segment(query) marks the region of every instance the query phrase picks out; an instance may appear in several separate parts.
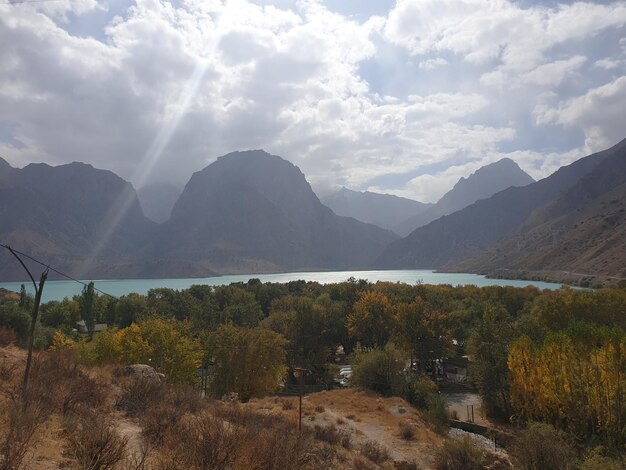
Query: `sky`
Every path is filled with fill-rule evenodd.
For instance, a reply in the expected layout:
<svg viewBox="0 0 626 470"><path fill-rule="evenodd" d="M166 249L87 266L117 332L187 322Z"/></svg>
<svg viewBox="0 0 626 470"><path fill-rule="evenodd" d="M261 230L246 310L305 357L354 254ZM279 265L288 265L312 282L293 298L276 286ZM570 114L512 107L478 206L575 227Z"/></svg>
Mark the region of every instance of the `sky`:
<svg viewBox="0 0 626 470"><path fill-rule="evenodd" d="M319 196L342 186L398 195L434 203L461 177L504 157L511 158L537 180L583 156L609 147L626 137L626 1L564 2L521 0L272 0L57 0L33 2L0 0L0 156L17 168L36 161L55 165L79 160L114 172L139 187L158 181L183 186L191 175L230 151L262 148L299 166Z"/></svg>

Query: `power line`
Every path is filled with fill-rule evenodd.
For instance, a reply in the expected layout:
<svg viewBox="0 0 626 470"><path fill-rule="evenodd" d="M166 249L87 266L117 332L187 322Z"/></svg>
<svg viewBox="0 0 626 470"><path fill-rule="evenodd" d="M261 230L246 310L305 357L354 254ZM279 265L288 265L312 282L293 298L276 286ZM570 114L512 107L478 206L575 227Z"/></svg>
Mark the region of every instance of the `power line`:
<svg viewBox="0 0 626 470"><path fill-rule="evenodd" d="M29 259L34 262L35 262L60 275L70 280L78 283L84 286L88 287L88 284L82 281L76 279L52 267L48 264L36 259L29 255L11 247L7 245L0 243L0 247L5 248ZM112 298L117 299L116 297L101 290L94 286L94 290L102 294ZM36 1L34 0L28 0L31 1Z"/></svg>

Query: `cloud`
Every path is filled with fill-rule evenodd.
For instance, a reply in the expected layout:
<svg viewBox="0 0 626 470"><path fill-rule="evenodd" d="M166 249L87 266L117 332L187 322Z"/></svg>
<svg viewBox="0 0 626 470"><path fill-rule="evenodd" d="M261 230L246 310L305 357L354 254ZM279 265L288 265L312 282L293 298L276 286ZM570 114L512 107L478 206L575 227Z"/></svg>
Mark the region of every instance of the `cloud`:
<svg viewBox="0 0 626 470"><path fill-rule="evenodd" d="M537 110L537 119L542 122L579 127L584 130L586 138L586 147L592 152L601 150L618 142L625 137L624 132L624 109L626 109L626 76L622 76L611 82L599 87L590 90L583 95L572 99L560 102L557 107L545 107Z"/></svg>
<svg viewBox="0 0 626 470"><path fill-rule="evenodd" d="M433 59L429 59L422 61L418 64L419 68L427 70L431 70L442 66L448 65L449 62L445 59L441 58L437 58Z"/></svg>
<svg viewBox="0 0 626 470"><path fill-rule="evenodd" d="M620 69L611 64L623 59L606 51L578 50L602 32L619 35L611 40L616 51L624 47L625 2L602 5L585 3L524 8L506 0L399 0L386 15L357 20L331 11L318 1L253 2L242 0L138 0L107 18L105 28L82 36L71 34L73 24L96 14L106 15L107 4L89 0L0 5L0 43L12 45L0 49L0 155L18 167L35 160L56 164L78 160L112 170L138 185L160 179L180 183L220 155L238 149L263 148L297 163L316 188L346 185L355 189L373 188L433 201L458 179L493 159L514 153L538 175L544 175L570 156L571 148L543 154L536 129L558 126L577 129L594 145L609 141L626 126L611 98L621 103L621 91L611 89L609 99L599 91ZM371 62L383 64L375 76L365 76L362 65ZM391 84L384 93L375 88L375 79ZM385 175L392 175L386 187L373 182ZM419 173L446 163L448 169ZM610 110L610 119L601 117L603 106ZM396 70L405 75L395 86ZM550 164L541 165L542 154Z"/></svg>
<svg viewBox="0 0 626 470"><path fill-rule="evenodd" d="M552 86L559 85L565 78L569 74L580 69L583 64L587 61L587 58L583 56L575 56L568 59L555 61L550 63L544 64L527 73L524 77L524 80L529 83L546 86Z"/></svg>
<svg viewBox="0 0 626 470"><path fill-rule="evenodd" d="M619 68L623 66L624 61L617 60L612 58L605 58L603 59L598 60L593 64L595 68L596 67L601 68L607 70L611 70Z"/></svg>

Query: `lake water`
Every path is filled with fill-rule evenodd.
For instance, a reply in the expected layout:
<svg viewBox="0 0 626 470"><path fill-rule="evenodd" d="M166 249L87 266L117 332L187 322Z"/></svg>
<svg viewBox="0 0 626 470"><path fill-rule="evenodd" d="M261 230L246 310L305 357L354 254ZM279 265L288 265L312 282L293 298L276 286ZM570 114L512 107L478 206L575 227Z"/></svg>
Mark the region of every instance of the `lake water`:
<svg viewBox="0 0 626 470"><path fill-rule="evenodd" d="M94 280L96 288L116 297L131 293L147 294L150 289L159 288L185 289L197 284L217 286L238 282L246 282L252 278L257 278L264 282L272 282L283 283L295 280L316 281L323 284L343 282L352 277L359 279L366 279L371 282L382 281L398 282L413 284L420 282L426 284L475 285L480 287L494 285L520 287L532 285L542 289L559 289L562 284L521 280L489 279L481 275L461 273L439 273L428 270L380 270L378 271L345 271L323 272L302 272L271 274L230 275L218 277L202 278L164 279ZM59 300L79 294L82 290L83 286L73 281L49 281L45 284L42 301ZM22 282L0 283L0 287L19 292ZM28 291L33 293L32 283L24 283Z"/></svg>

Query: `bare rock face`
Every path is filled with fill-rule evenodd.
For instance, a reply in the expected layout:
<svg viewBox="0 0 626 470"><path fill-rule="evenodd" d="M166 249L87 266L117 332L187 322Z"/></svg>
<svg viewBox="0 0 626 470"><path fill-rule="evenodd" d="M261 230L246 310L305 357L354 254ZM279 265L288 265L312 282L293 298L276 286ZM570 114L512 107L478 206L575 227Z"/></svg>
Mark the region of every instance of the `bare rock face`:
<svg viewBox="0 0 626 470"><path fill-rule="evenodd" d="M157 372L154 368L148 365L144 364L133 364L119 369L116 371L116 375L120 376L152 381L161 382L165 380L165 375Z"/></svg>

